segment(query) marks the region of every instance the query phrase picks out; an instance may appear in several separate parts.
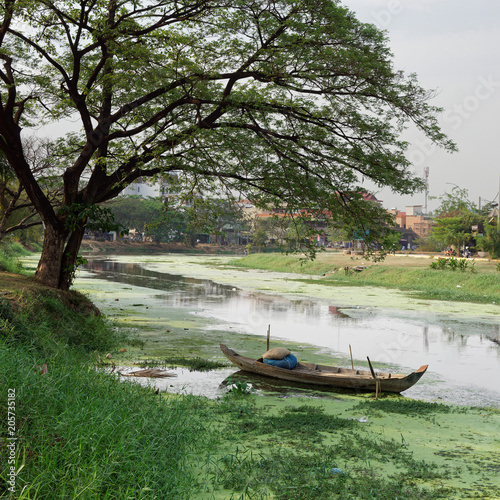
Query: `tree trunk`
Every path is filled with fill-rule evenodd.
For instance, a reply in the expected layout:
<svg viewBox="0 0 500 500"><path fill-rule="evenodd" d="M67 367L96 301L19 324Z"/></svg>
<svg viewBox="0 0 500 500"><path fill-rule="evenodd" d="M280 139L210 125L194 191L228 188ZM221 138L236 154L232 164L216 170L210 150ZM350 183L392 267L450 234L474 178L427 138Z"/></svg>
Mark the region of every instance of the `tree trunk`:
<svg viewBox="0 0 500 500"><path fill-rule="evenodd" d="M36 279L48 286L64 290L68 290L71 285L76 269L76 262L80 246L84 233L84 229L77 229L72 232L56 229L46 224L44 232L44 239L42 253L35 275Z"/></svg>
<svg viewBox="0 0 500 500"><path fill-rule="evenodd" d="M63 254L61 270L61 276L59 282L59 288L66 290L71 286L78 266L77 260L79 251L85 230L84 227L73 230L68 240Z"/></svg>
<svg viewBox="0 0 500 500"><path fill-rule="evenodd" d="M42 252L35 275L36 279L44 284L55 288L59 288L59 281L61 273L62 258L64 250L66 235L63 231L56 229L49 225L45 225L44 230L44 238Z"/></svg>

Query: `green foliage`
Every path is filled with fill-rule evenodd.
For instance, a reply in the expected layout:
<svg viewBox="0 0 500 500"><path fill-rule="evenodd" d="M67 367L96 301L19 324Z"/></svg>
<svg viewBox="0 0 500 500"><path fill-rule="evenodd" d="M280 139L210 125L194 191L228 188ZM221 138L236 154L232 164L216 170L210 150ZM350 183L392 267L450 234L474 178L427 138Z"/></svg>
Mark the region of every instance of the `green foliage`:
<svg viewBox="0 0 500 500"><path fill-rule="evenodd" d="M38 241L40 237L40 231L38 227L41 223L40 219L31 205L22 185L17 178L12 166L8 162L4 154L0 149L0 240L11 234L16 234L21 241L26 244ZM43 177L34 164L33 171L39 178ZM28 138L25 142L29 145L32 141Z"/></svg>
<svg viewBox="0 0 500 500"><path fill-rule="evenodd" d="M152 238L157 242L182 241L195 246L197 241L197 236L201 234L210 234L215 236L219 243L223 243L226 233L245 229L246 225L240 209L230 199L210 198L203 199L198 197L184 200L190 203L177 205L172 202L165 203L161 198L142 198L138 196L125 196L112 201L109 206L117 221L129 229L133 229Z"/></svg>
<svg viewBox="0 0 500 500"><path fill-rule="evenodd" d="M385 236L381 242L382 247L385 251L389 253L393 253L400 248L399 241L401 235L400 233L395 231L396 232L390 233L389 233Z"/></svg>
<svg viewBox="0 0 500 500"><path fill-rule="evenodd" d="M265 221L257 221L255 230L252 235L252 241L253 245L257 246L260 253L262 247L264 247L269 237L268 232Z"/></svg>
<svg viewBox="0 0 500 500"><path fill-rule="evenodd" d="M454 152L455 146L440 130L436 115L442 110L428 103L432 94L419 86L416 76L395 70L386 34L371 24L363 24L345 7L329 0L279 0L275 2L195 2L187 7L183 2L126 2L115 8L102 2L48 2L42 8L18 6L0 10L5 36L0 37L0 45L9 78L1 81L5 107L1 125L14 139L0 143L18 178L31 185L25 186L48 228L45 236L66 243L67 231L104 215L90 213L91 207L111 200L136 179L170 174L192 199L214 192L234 193L258 206L278 207L294 220L325 217L342 224L349 233L368 234L371 242L381 241L388 219L382 207L365 202L359 176L404 195L424 188L422 180L413 173L406 155L408 144L400 135L406 124L413 124L434 144ZM20 132L43 124L58 123L70 117L79 122L78 133L63 134L52 157L64 198L51 199L31 172ZM57 257L44 249L41 262L63 261L64 248ZM41 270L38 277L63 288L62 277L45 276ZM203 224L221 232L222 213L215 222L206 220ZM77 239L67 241L72 253L78 253ZM313 253L314 245L305 245Z"/></svg>
<svg viewBox="0 0 500 500"><path fill-rule="evenodd" d="M198 196L192 198L189 206L183 208L183 212L186 220L186 230L189 235L194 235L203 233L215 236L215 243L221 244L225 243L227 233L237 233L247 229L247 223L241 210L232 197L220 198L213 195L204 197Z"/></svg>
<svg viewBox="0 0 500 500"><path fill-rule="evenodd" d="M402 414L412 416L425 416L440 413L458 412L457 408L445 404L395 397L397 398L385 398L372 401L364 401L355 406L354 409L370 413L382 412Z"/></svg>
<svg viewBox="0 0 500 500"><path fill-rule="evenodd" d="M29 253L23 246L18 243L14 242L0 242L0 270L16 273L23 273L23 269L19 257L25 256L29 254Z"/></svg>
<svg viewBox="0 0 500 500"><path fill-rule="evenodd" d="M481 220L477 214L470 213L466 213L455 217L447 217L435 219L435 224L432 229L432 238L443 245L445 247L453 247L457 249L464 245L473 246L472 235L472 224L479 224Z"/></svg>
<svg viewBox="0 0 500 500"><path fill-rule="evenodd" d="M85 228L91 231L103 231L107 232L114 231L120 231L124 228L115 221L112 211L108 208L97 205L90 205L75 203L71 205L62 205L60 209L60 215L64 218L65 222L66 228L72 231L78 229Z"/></svg>
<svg viewBox="0 0 500 500"><path fill-rule="evenodd" d="M444 258L438 258L438 260L437 261L433 261L430 265L431 268L434 269L444 270L447 267L448 263L448 259Z"/></svg>
<svg viewBox="0 0 500 500"><path fill-rule="evenodd" d="M189 368L189 371L208 371L227 366L227 365L219 362L198 357L191 358L185 357L171 357L164 359L157 359L140 361L139 366L144 368L159 367L167 367L172 368L180 366Z"/></svg>
<svg viewBox="0 0 500 500"><path fill-rule="evenodd" d="M431 235L432 240L443 246L459 249L464 246L474 247L478 250L485 250L495 257L500 257L500 233L498 226L494 225L488 220L491 209L491 203L480 210L477 209L473 202L469 201L467 190L463 190L455 186L451 194L447 193L441 197L441 204L437 211L437 217Z"/></svg>
<svg viewBox="0 0 500 500"><path fill-rule="evenodd" d="M442 196L438 197L441 203L435 212L438 218L455 217L463 214L476 213L476 205L468 199L468 192L466 189L462 189L457 186L453 186L451 193L444 193Z"/></svg>
<svg viewBox="0 0 500 500"><path fill-rule="evenodd" d="M490 224L484 224L485 236L479 237L478 236L477 241L476 248L480 248L490 253L491 256L495 258L500 258L500 227Z"/></svg>
<svg viewBox="0 0 500 500"><path fill-rule="evenodd" d="M245 381L235 380L230 376L227 380L227 393L225 394L230 394L236 396L245 396L250 394L255 391L250 384Z"/></svg>
<svg viewBox="0 0 500 500"><path fill-rule="evenodd" d="M455 272L458 269L463 272L470 269L470 272L474 273L476 272L475 261L474 259L470 260L466 259L456 259L457 258L453 257L448 258L438 258L438 260L431 263L430 266L431 269L440 270L450 269Z"/></svg>

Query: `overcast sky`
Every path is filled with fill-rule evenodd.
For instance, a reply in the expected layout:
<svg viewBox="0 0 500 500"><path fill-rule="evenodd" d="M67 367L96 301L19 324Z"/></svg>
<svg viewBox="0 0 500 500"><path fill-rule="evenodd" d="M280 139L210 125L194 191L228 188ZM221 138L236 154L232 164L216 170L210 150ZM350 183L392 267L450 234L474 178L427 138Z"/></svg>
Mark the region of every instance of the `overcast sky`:
<svg viewBox="0 0 500 500"><path fill-rule="evenodd" d="M387 31L394 57L395 67L418 75L421 86L439 91L432 103L445 109L439 119L442 129L458 145L459 153L450 154L432 147L422 135L412 135L409 155L416 173L423 176L425 167L429 167L429 195L439 197L445 192L451 193L454 184L469 191L469 198L477 204L480 196L484 202L498 199L500 175L500 1L493 0L343 0L344 5L353 10L361 21L372 23ZM395 195L388 190L374 192L386 208L395 207L403 211L406 205L425 205L424 193L413 197ZM428 200L428 210L434 210L440 202L435 200Z"/></svg>

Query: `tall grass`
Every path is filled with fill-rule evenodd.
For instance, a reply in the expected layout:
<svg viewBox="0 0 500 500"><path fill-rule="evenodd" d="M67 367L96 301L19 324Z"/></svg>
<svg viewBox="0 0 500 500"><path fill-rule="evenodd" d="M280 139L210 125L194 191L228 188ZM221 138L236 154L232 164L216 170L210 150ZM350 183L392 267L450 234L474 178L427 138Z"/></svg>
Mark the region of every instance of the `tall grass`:
<svg viewBox="0 0 500 500"><path fill-rule="evenodd" d="M16 492L9 497L9 466L4 451L8 436L6 425L1 430L2 452L0 458L0 497L26 499L127 499L190 498L197 481L187 464L190 454L208 438L198 410L201 401L193 397L164 397L133 383L121 382L117 376L106 373L96 365L93 350L112 348L120 339L84 298L75 294L65 295L60 301L48 291L42 297L24 292L14 301L2 301L0 308L0 382L1 391L0 418L3 423L8 420L7 389L15 389L16 454ZM45 362L47 373L40 369Z"/></svg>
<svg viewBox="0 0 500 500"><path fill-rule="evenodd" d="M4 344L0 349L0 362L3 368L1 378L2 388L16 388L16 419L18 424L17 469L23 466L16 479L17 499L63 499L189 498L189 493L196 481L186 468L187 458L197 442L193 439L204 432L192 409L196 402L185 397L167 400L134 384L122 382L89 366L88 362L69 350L48 365L48 373L40 376L36 367L39 360L23 348L7 349ZM2 422L7 419L2 410ZM6 471L2 466L2 479Z"/></svg>

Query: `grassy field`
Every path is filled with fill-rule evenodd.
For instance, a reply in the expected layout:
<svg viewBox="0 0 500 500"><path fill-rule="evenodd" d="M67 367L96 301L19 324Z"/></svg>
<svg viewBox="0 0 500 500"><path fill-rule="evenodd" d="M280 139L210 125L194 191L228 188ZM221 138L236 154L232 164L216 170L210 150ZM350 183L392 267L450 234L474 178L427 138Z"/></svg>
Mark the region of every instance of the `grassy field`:
<svg viewBox="0 0 500 500"><path fill-rule="evenodd" d="M353 257L339 253L328 252L320 253L314 261L307 260L300 256L276 254L254 254L232 261L234 266L321 276L320 282L326 286L375 286L400 289L404 291L415 292L422 298L442 300L500 304L500 263L493 261L476 261L472 259L457 259L455 271L448 264L443 270L430 268L433 262L438 262L439 256L390 255L383 262L372 262L360 256ZM462 263L463 270L459 269Z"/></svg>

